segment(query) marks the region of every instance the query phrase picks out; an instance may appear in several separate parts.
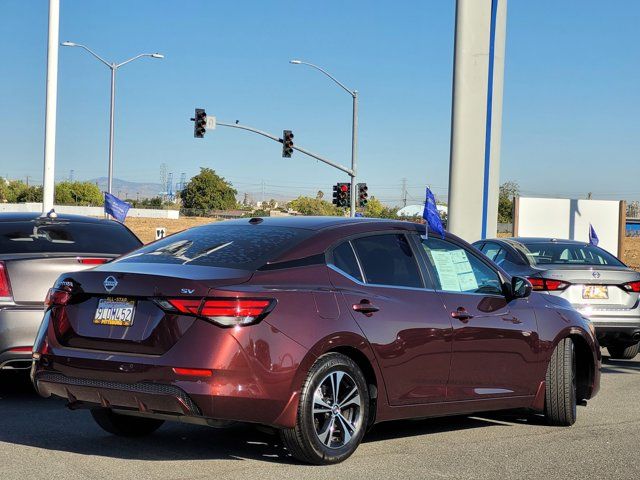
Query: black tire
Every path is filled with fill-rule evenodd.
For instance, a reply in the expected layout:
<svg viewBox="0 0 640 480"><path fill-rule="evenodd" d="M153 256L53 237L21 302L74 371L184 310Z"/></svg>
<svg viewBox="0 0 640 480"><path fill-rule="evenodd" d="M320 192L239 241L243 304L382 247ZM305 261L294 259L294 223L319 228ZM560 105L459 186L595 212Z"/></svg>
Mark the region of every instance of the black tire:
<svg viewBox="0 0 640 480"><path fill-rule="evenodd" d="M114 412L110 409L106 408L97 408L91 410L91 414L98 425L107 432L118 436L129 437L140 437L148 435L156 431L165 421L149 418L145 418L119 414Z"/></svg>
<svg viewBox="0 0 640 480"><path fill-rule="evenodd" d="M573 342L568 337L559 342L552 355L547 369L546 378L545 405L545 415L549 424L557 426L570 426L575 423L577 411L576 392L576 360Z"/></svg>
<svg viewBox="0 0 640 480"><path fill-rule="evenodd" d="M611 359L623 359L628 360L632 359L636 357L640 350L640 343L637 343L633 345L611 345L607 347Z"/></svg>
<svg viewBox="0 0 640 480"><path fill-rule="evenodd" d="M284 445L294 458L303 462L319 465L339 463L349 457L356 449L364 436L368 423L370 403L367 383L362 372L356 363L347 356L337 353L330 353L319 357L310 370L302 388L295 427L281 430L281 437ZM337 394L333 395L328 388L338 382Z"/></svg>

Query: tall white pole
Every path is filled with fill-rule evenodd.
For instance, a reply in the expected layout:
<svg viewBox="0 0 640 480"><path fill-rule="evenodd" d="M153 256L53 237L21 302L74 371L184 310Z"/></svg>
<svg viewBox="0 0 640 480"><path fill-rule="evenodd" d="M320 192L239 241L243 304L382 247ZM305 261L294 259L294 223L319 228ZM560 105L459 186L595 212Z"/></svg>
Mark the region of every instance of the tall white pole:
<svg viewBox="0 0 640 480"><path fill-rule="evenodd" d="M115 97L116 65L111 65L111 86L110 109L110 121L109 144L108 174L108 185L107 192L112 193L113 165L114 132Z"/></svg>
<svg viewBox="0 0 640 480"><path fill-rule="evenodd" d="M49 0L48 46L47 63L46 92L45 133L44 156L43 183L43 206L42 210L43 214L48 212L53 208L55 183L54 184L55 161L56 123L57 97L58 57L59 27L59 0Z"/></svg>
<svg viewBox="0 0 640 480"><path fill-rule="evenodd" d="M507 0L457 0L452 107L448 216L448 230L469 241L496 236L497 224L503 83Z"/></svg>

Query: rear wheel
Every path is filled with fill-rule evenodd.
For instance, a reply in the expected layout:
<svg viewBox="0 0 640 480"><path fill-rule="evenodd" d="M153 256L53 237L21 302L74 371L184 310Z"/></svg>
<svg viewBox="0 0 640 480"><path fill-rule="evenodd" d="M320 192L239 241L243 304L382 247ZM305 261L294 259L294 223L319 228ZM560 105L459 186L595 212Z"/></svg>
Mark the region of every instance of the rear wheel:
<svg viewBox="0 0 640 480"><path fill-rule="evenodd" d="M637 343L633 345L624 345L617 344L608 346L607 349L612 359L633 359L639 353L640 349L640 343Z"/></svg>
<svg viewBox="0 0 640 480"><path fill-rule="evenodd" d="M296 424L294 428L282 430L281 435L284 444L292 455L300 461L315 464L329 464L341 462L350 456L360 443L367 427L369 412L369 395L366 381L362 372L355 362L344 355L337 353L330 353L320 357L311 368L301 391Z"/></svg>
<svg viewBox="0 0 640 480"><path fill-rule="evenodd" d="M560 341L553 353L547 369L546 378L545 405L545 415L550 425L563 426L569 426L575 424L577 411L576 394L576 359L573 342L568 337Z"/></svg>
<svg viewBox="0 0 640 480"><path fill-rule="evenodd" d="M118 414L107 408L91 409L91 414L98 425L107 432L115 435L127 437L140 437L148 435L157 430L165 421L162 420Z"/></svg>

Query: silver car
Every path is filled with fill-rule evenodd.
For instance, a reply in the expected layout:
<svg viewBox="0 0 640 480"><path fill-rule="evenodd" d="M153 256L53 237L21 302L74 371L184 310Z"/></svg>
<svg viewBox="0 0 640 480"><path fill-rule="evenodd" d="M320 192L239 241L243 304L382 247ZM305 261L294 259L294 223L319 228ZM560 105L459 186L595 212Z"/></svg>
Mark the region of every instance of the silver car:
<svg viewBox="0 0 640 480"><path fill-rule="evenodd" d="M510 274L527 277L531 282L534 290L564 298L577 310L593 322L600 345L608 348L611 358L630 359L636 356L640 348L640 274L628 267L616 257L601 248L577 241L543 238L502 238L478 241L472 244Z"/></svg>
<svg viewBox="0 0 640 480"><path fill-rule="evenodd" d="M34 340L43 316L45 295L61 273L86 269L108 261L141 245L140 240L125 226L115 221L72 215L51 215L43 217L36 213L0 213L0 370L30 369L31 363L31 353Z"/></svg>

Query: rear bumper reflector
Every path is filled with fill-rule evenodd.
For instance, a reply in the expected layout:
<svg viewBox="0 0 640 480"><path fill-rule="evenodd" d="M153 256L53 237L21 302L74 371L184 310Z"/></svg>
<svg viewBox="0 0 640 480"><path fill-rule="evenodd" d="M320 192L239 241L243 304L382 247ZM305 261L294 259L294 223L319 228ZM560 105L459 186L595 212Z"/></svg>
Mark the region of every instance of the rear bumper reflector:
<svg viewBox="0 0 640 480"><path fill-rule="evenodd" d="M181 368L173 367L172 371L178 375L184 376L203 377L210 377L214 374L211 370L207 369Z"/></svg>

